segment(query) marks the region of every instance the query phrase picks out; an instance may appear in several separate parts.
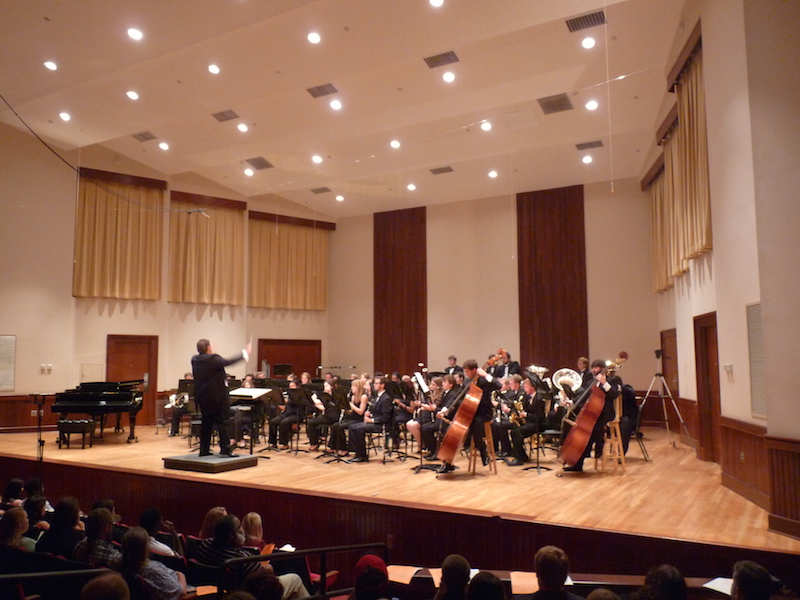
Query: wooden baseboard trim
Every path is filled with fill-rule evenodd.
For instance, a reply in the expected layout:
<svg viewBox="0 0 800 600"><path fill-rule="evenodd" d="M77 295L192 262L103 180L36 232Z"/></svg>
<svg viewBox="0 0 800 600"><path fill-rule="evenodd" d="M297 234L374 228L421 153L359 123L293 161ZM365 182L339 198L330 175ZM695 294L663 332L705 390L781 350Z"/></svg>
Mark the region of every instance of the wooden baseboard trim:
<svg viewBox="0 0 800 600"><path fill-rule="evenodd" d="M37 426L8 426L6 427L0 427L0 434L7 433L34 433L38 430ZM42 432L53 432L57 431L57 425L42 425Z"/></svg>
<svg viewBox="0 0 800 600"><path fill-rule="evenodd" d="M800 522L773 514L769 514L768 519L768 530L800 539Z"/></svg>
<svg viewBox="0 0 800 600"><path fill-rule="evenodd" d="M735 478L728 474L722 473L721 478L721 482L723 486L729 489L768 512L770 508L770 499L768 495Z"/></svg>

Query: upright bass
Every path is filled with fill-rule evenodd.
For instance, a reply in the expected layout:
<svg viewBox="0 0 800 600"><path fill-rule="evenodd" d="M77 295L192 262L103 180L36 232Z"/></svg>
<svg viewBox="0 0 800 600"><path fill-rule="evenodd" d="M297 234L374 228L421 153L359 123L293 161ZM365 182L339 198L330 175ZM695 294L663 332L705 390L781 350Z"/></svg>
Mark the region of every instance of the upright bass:
<svg viewBox="0 0 800 600"><path fill-rule="evenodd" d="M583 455L591 439L592 432L600 415L603 411L605 403L605 392L593 382L589 396L577 416L561 448L560 455L565 464L575 465ZM628 359L628 353L623 351L619 353L619 358L603 369L604 374L610 369L615 370Z"/></svg>

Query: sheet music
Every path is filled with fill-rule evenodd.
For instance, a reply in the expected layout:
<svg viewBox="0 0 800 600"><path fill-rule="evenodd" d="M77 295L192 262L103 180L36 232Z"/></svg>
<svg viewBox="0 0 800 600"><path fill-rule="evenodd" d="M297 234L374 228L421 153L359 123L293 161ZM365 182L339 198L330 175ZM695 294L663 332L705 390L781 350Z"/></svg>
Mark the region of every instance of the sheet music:
<svg viewBox="0 0 800 600"><path fill-rule="evenodd" d="M245 397L253 399L256 399L272 391L270 388L238 388L229 392L229 396Z"/></svg>

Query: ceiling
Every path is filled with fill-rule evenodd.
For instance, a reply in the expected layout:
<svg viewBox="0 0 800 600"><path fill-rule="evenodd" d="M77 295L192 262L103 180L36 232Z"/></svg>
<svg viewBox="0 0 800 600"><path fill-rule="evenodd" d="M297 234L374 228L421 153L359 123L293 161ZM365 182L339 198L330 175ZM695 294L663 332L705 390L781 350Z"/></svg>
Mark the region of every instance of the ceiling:
<svg viewBox="0 0 800 600"><path fill-rule="evenodd" d="M667 104L665 75L674 39L679 34L682 0L446 0L439 9L422 0L29 0L4 3L0 32L0 93L32 130L61 152L96 145L168 175L176 188L181 180L210 182L255 201L276 196L334 218L640 176L652 162L655 130ZM565 20L603 10L607 23L571 33ZM537 99L565 93L574 109L545 115ZM424 58L453 51L459 62L430 69ZM273 166L246 176L246 159L262 157ZM11 109L0 103L0 120L23 130L24 126ZM314 99L307 89L331 83L338 92ZM232 110L239 117L221 123L212 114ZM128 27L140 28L145 38L137 42L127 36ZM596 47L586 51L580 43L586 35L596 38ZM581 151L575 145L601 141L602 147ZM140 142L132 135L150 131L156 139ZM319 45L306 40L312 30L322 36ZM583 107L592 98L600 104L594 112ZM448 69L457 77L451 84L441 78ZM58 63L55 72L42 66L47 59ZM336 112L328 103L335 98L344 105ZM208 72L212 62L222 70L217 76ZM140 94L136 102L125 95L130 89ZM434 175L431 170L445 167L453 171ZM58 116L64 110L72 116L67 123ZM492 124L490 132L480 129L485 120ZM242 122L250 128L244 134L236 128ZM586 154L594 159L588 166L581 161Z"/></svg>

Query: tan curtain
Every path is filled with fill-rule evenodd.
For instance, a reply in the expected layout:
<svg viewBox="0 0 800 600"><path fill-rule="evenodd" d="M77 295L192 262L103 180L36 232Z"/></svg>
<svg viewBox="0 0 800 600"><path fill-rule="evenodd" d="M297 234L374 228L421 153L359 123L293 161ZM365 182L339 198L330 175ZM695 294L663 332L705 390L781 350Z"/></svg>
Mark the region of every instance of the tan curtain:
<svg viewBox="0 0 800 600"><path fill-rule="evenodd" d="M686 272L690 260L712 249L712 234L705 107L702 79L702 56L697 55L677 86L678 123L664 143L665 171L651 188L653 207L653 256L654 285L657 292L672 287L674 278Z"/></svg>
<svg viewBox="0 0 800 600"><path fill-rule="evenodd" d="M106 181L96 183L81 176L75 226L75 248L73 274L73 296L155 300L160 298L163 207L163 191L150 187Z"/></svg>
<svg viewBox="0 0 800 600"><path fill-rule="evenodd" d="M329 231L312 227L283 224L255 219L249 219L250 264L248 305L252 307L315 310L326 309L327 297Z"/></svg>
<svg viewBox="0 0 800 600"><path fill-rule="evenodd" d="M173 200L171 204L170 227L169 302L180 302L206 304L239 305L244 304L244 213L242 209L203 206ZM203 214L197 211L202 208Z"/></svg>

